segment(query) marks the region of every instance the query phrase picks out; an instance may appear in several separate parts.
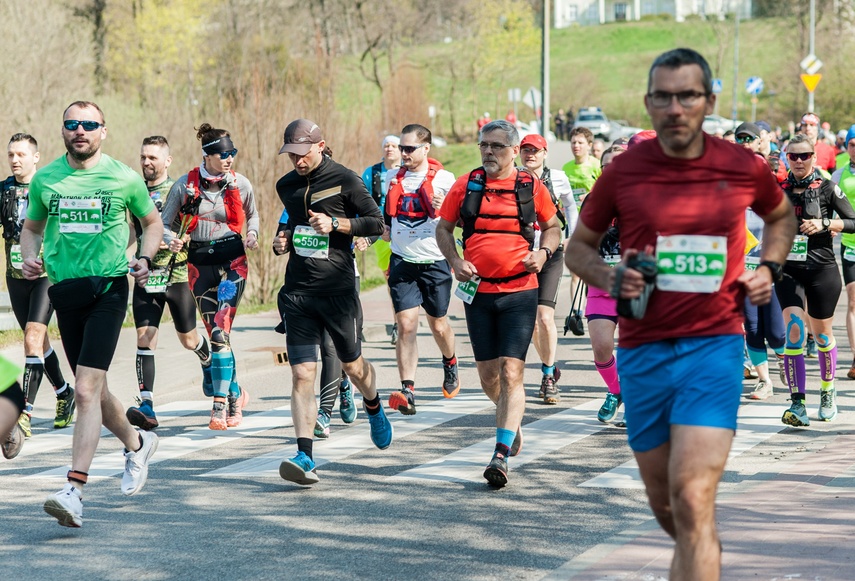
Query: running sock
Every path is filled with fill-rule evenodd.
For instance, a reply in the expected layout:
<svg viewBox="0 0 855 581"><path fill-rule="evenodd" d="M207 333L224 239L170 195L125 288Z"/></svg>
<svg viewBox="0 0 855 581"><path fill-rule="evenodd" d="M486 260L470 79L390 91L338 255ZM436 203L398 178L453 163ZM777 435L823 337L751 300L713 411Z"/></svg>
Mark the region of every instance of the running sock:
<svg viewBox="0 0 855 581"><path fill-rule="evenodd" d="M454 365L457 364L456 354L454 354L449 358L444 357L446 356L442 356L442 362L444 366L449 367Z"/></svg>
<svg viewBox="0 0 855 581"><path fill-rule="evenodd" d="M544 362L541 367L542 369L542 374L545 375L550 376L554 376L555 370L555 365L546 365Z"/></svg>
<svg viewBox="0 0 855 581"><path fill-rule="evenodd" d="M150 348L138 347L136 355L136 370L140 395L140 399L152 399L152 395L155 378L155 366L154 353Z"/></svg>
<svg viewBox="0 0 855 581"><path fill-rule="evenodd" d="M54 388L56 395L60 395L68 386L68 384L64 379L60 366L59 359L54 349L50 346L44 354L44 370L48 380Z"/></svg>
<svg viewBox="0 0 855 581"><path fill-rule="evenodd" d="M194 350L194 353L196 353L203 365L210 364L210 348L207 339L204 335L200 334L200 339L199 343Z"/></svg>
<svg viewBox="0 0 855 581"><path fill-rule="evenodd" d="M767 352L765 348L761 350L753 348L749 346L747 349L749 358L752 364L756 367L760 365L765 364L768 362Z"/></svg>
<svg viewBox="0 0 855 581"><path fill-rule="evenodd" d="M800 399L804 399L806 380L805 359L802 347L793 348L789 347L785 349L784 358L787 381L791 395L800 394Z"/></svg>
<svg viewBox="0 0 855 581"><path fill-rule="evenodd" d="M374 399L369 400L363 397L364 408L368 415L374 415L378 414L381 410L381 402L379 392Z"/></svg>
<svg viewBox="0 0 855 581"><path fill-rule="evenodd" d="M415 384L413 380L403 380L401 381L402 389L408 389L414 392L414 386Z"/></svg>
<svg viewBox="0 0 855 581"><path fill-rule="evenodd" d="M832 336L828 344L821 346L817 342L817 347L819 359L821 386L821 390L828 390L833 388L836 369L837 357L837 347L835 338Z"/></svg>
<svg viewBox="0 0 855 581"><path fill-rule="evenodd" d="M45 370L44 362L40 357L34 356L27 356L25 362L25 368L23 378L23 390L26 401L31 404L34 404Z"/></svg>
<svg viewBox="0 0 855 581"><path fill-rule="evenodd" d="M608 361L604 363L598 362L594 362L598 372L601 376L607 387L610 394L619 395L621 392L619 378L616 366L616 359L613 354Z"/></svg>
<svg viewBox="0 0 855 581"><path fill-rule="evenodd" d="M297 442L298 452L303 452L311 459L313 459L313 440L310 438L297 438Z"/></svg>
<svg viewBox="0 0 855 581"><path fill-rule="evenodd" d="M497 442L495 450L501 452L503 455L508 456L511 447L516 436L516 432L511 430L496 428L496 438Z"/></svg>
<svg viewBox="0 0 855 581"><path fill-rule="evenodd" d="M228 351L218 351L212 353L211 370L211 374L214 396L225 398L231 389L232 379L234 373L232 352Z"/></svg>

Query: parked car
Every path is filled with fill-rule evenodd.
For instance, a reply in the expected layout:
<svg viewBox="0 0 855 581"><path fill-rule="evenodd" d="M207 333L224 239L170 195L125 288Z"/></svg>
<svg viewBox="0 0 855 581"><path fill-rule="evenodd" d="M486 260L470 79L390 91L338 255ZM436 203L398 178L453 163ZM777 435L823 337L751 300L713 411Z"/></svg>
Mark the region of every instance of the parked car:
<svg viewBox="0 0 855 581"><path fill-rule="evenodd" d="M588 107L580 109L576 116L573 128L582 127L589 129L593 134L595 138L599 137L607 141L611 141L612 124L599 107Z"/></svg>
<svg viewBox="0 0 855 581"><path fill-rule="evenodd" d="M740 120L733 120L717 115L706 115L702 127L703 131L709 134L714 134L719 130L723 132L734 129L744 122Z"/></svg>
<svg viewBox="0 0 855 581"><path fill-rule="evenodd" d="M611 130L609 140L612 141L622 138L629 138L645 129L642 128L629 126L625 120L611 120Z"/></svg>
<svg viewBox="0 0 855 581"><path fill-rule="evenodd" d="M519 122L516 123L520 139L521 139L530 134L540 134L539 128L539 124L537 120L534 120L529 123ZM549 142L555 142L557 139L555 134L551 130L547 132L546 139Z"/></svg>

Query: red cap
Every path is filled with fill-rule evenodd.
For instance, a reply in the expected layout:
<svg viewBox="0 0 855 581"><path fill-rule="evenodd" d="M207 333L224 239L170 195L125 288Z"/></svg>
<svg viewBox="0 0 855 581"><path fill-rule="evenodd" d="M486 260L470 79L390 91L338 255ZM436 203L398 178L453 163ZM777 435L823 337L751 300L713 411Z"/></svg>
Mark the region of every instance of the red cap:
<svg viewBox="0 0 855 581"><path fill-rule="evenodd" d="M653 130L644 130L632 136L629 140L627 146L628 149L633 147L644 141L656 138L656 132Z"/></svg>
<svg viewBox="0 0 855 581"><path fill-rule="evenodd" d="M538 149L547 149L547 143L546 139L542 136L538 134L529 134L523 138L521 142L520 147L533 146Z"/></svg>

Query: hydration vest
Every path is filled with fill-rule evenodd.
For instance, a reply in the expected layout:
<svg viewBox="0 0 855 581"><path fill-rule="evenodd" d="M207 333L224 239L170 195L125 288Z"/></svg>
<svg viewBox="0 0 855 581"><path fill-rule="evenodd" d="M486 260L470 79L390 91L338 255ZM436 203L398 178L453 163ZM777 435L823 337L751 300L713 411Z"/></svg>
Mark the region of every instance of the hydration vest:
<svg viewBox="0 0 855 581"><path fill-rule="evenodd" d="M407 218L421 218L426 215L432 219L436 217L436 211L432 204L434 193L432 182L438 171L443 169L442 163L434 159L428 158L429 165L426 176L416 192L410 193L404 193L402 181L407 171L403 166L399 169L387 192L385 213L391 217L400 216ZM407 203L407 198L417 198L421 201L422 211L416 210L412 201Z"/></svg>
<svg viewBox="0 0 855 581"><path fill-rule="evenodd" d="M17 240L20 236L20 226L18 212L18 205L15 185L16 183L14 176L9 176L0 185L2 192L0 192L0 221L2 221L3 231L3 237L8 240Z"/></svg>
<svg viewBox="0 0 855 581"><path fill-rule="evenodd" d="M463 228L463 248L471 236L476 233L482 234L487 233L513 234L522 236L528 244L530 250L534 248L536 215L533 196L534 182L534 177L527 169L517 168L514 191L518 213L514 215L484 214L480 211L483 196L485 195L486 171L482 167L470 172L466 194L461 208L460 215ZM497 228L483 222L516 219L518 224L517 229Z"/></svg>
<svg viewBox="0 0 855 581"><path fill-rule="evenodd" d="M567 227L566 218L561 210L559 201L555 195L552 183L550 170L548 167L544 167L541 176L541 181L547 188L550 194L552 201L556 208L558 218L561 224L562 229Z"/></svg>
<svg viewBox="0 0 855 581"><path fill-rule="evenodd" d="M382 172L386 172L385 167L383 162L379 162L371 167L372 187L371 195L378 207L381 207L381 203L383 199L382 182Z"/></svg>
<svg viewBox="0 0 855 581"><path fill-rule="evenodd" d="M236 174L231 170L233 179L231 185L227 186L223 198L228 228L237 234L241 234L245 220L245 213L239 190L236 184ZM187 199L180 209L181 216L192 215L187 231L192 232L198 226L198 210L201 202L200 183L205 180L200 176L200 170L198 166L188 173L187 184Z"/></svg>

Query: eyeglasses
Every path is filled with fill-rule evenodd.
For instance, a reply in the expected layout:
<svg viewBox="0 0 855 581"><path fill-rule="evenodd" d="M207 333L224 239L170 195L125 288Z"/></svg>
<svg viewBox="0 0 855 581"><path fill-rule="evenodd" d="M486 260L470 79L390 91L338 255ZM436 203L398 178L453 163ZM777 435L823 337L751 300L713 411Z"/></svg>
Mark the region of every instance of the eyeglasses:
<svg viewBox="0 0 855 581"><path fill-rule="evenodd" d="M790 161L794 161L798 160L805 161L809 160L814 154L814 152L805 152L801 153L787 153L787 157Z"/></svg>
<svg viewBox="0 0 855 581"><path fill-rule="evenodd" d="M751 143L757 139L759 139L755 136L745 134L735 136L737 144L744 144Z"/></svg>
<svg viewBox="0 0 855 581"><path fill-rule="evenodd" d="M513 147L509 144L495 143L481 142L478 144L481 151L493 150L494 151L500 151L506 148Z"/></svg>
<svg viewBox="0 0 855 581"><path fill-rule="evenodd" d="M704 98L708 97L709 93L694 91L684 91L675 93L660 91L655 91L647 95L649 104L655 108L667 108L672 102L673 98L676 98L680 105L686 108L691 108L697 106Z"/></svg>
<svg viewBox="0 0 855 581"><path fill-rule="evenodd" d="M229 158L229 157L233 157L237 155L238 151L238 149L236 148L230 151L221 152L220 151L219 156L221 160L225 160Z"/></svg>
<svg viewBox="0 0 855 581"><path fill-rule="evenodd" d="M529 147L523 147L525 148L521 148L520 153L526 155L534 155L545 150Z"/></svg>
<svg viewBox="0 0 855 581"><path fill-rule="evenodd" d="M76 131L79 126L82 126L85 131L90 132L95 130L104 125L95 121L66 120L63 123L64 128L69 131Z"/></svg>
<svg viewBox="0 0 855 581"><path fill-rule="evenodd" d="M420 144L422 145L412 146L398 145L398 149L403 153L409 155L413 153L417 150L423 147L428 144Z"/></svg>

